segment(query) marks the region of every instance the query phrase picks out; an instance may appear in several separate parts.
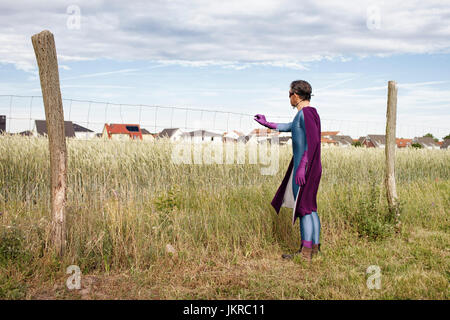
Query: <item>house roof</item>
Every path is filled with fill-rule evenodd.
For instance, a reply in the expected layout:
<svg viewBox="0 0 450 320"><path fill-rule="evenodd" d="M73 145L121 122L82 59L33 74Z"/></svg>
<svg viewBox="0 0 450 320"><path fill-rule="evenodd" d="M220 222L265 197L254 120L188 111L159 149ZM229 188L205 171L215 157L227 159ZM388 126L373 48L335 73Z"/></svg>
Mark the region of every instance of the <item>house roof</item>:
<svg viewBox="0 0 450 320"><path fill-rule="evenodd" d="M442 144L440 148L443 149L447 149L449 147L450 143L450 139L445 139Z"/></svg>
<svg viewBox="0 0 450 320"><path fill-rule="evenodd" d="M141 133L144 134L151 134L147 129L143 128L141 128Z"/></svg>
<svg viewBox="0 0 450 320"><path fill-rule="evenodd" d="M38 135L48 135L47 131L46 120L35 120L36 131ZM74 133L73 123L70 121L64 121L65 137L75 137L75 131Z"/></svg>
<svg viewBox="0 0 450 320"><path fill-rule="evenodd" d="M166 137L170 138L179 130L181 130L178 128L166 128L157 134L158 137L163 138L161 137Z"/></svg>
<svg viewBox="0 0 450 320"><path fill-rule="evenodd" d="M249 141L252 137L251 135L243 135L239 137L238 137L237 141L239 142L243 142L245 143Z"/></svg>
<svg viewBox="0 0 450 320"><path fill-rule="evenodd" d="M385 135L378 135L370 134L367 136L374 145L375 146L377 147L381 145L385 145L386 143L386 139Z"/></svg>
<svg viewBox="0 0 450 320"><path fill-rule="evenodd" d="M233 131L225 132L224 131L223 136L236 135L239 137L239 136L243 136L245 134L236 130L231 130Z"/></svg>
<svg viewBox="0 0 450 320"><path fill-rule="evenodd" d="M136 134L137 132L141 132L139 124L109 124L111 125L105 124L106 129L109 134Z"/></svg>
<svg viewBox="0 0 450 320"><path fill-rule="evenodd" d="M75 123L73 123L73 128L75 132L93 132L93 131L89 129Z"/></svg>
<svg viewBox="0 0 450 320"><path fill-rule="evenodd" d="M347 145L351 145L353 142L352 138L350 136L346 135L334 135L330 138L335 141L336 141L341 144Z"/></svg>
<svg viewBox="0 0 450 320"><path fill-rule="evenodd" d="M436 143L433 138L429 137L416 137L413 139L413 143L418 143L425 147L439 147L439 144Z"/></svg>
<svg viewBox="0 0 450 320"><path fill-rule="evenodd" d="M256 128L258 129L253 129L249 134L249 135L264 136L271 135L275 134L278 135L281 133L278 131L266 128Z"/></svg>
<svg viewBox="0 0 450 320"><path fill-rule="evenodd" d="M336 135L340 132L338 131L322 131L321 134L321 136L331 136Z"/></svg>
<svg viewBox="0 0 450 320"><path fill-rule="evenodd" d="M137 137L141 139L142 139L142 135L141 131L140 126L139 124L111 124L109 125L105 123L104 129L106 129L107 134L109 138L112 138L113 133L114 134L122 134L127 135L131 138L135 138Z"/></svg>
<svg viewBox="0 0 450 320"><path fill-rule="evenodd" d="M396 138L396 141L397 147L405 147L411 144L412 143L412 139L406 139Z"/></svg>
<svg viewBox="0 0 450 320"><path fill-rule="evenodd" d="M205 130L196 130L192 131L183 133L184 136L191 136L189 137L198 136L204 138L205 136L208 137L222 137L222 134L220 134Z"/></svg>

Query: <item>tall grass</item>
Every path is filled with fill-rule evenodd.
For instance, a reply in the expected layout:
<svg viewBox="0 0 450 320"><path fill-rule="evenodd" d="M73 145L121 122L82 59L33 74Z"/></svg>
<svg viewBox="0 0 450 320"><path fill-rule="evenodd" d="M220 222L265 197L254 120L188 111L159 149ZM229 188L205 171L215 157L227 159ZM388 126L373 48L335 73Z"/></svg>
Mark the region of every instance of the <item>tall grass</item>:
<svg viewBox="0 0 450 320"><path fill-rule="evenodd" d="M0 269L0 297L13 298L33 297L33 283L52 283L64 275L65 266L77 264L84 274L110 275L130 272L138 275L142 286L158 287L158 273L162 279L181 277L176 288L159 290L161 297L228 297L285 298L285 292L261 290L265 280L240 285L231 280L231 287L221 284L220 289L188 290L195 282L205 285L219 278L193 279L199 274L198 265L213 269L237 266L244 260L273 259L285 250L296 250L299 243L298 223L291 227L291 210L283 208L278 216L269 204L283 177L292 153L290 146L280 146L280 168L274 176L261 175L259 164L182 164L174 164L171 160L172 145L165 140L141 141L68 140L67 252L63 260L55 257L49 252L50 212L48 141L43 138L0 136ZM448 243L449 238L450 150L401 149L396 151L396 176L398 193L402 201L401 216L401 229L396 231L386 206L384 185L384 149L322 148L322 163L323 171L318 194L318 212L323 226L321 239L324 247L337 250L347 243L358 243L369 247L404 238L415 230L427 230ZM448 254L443 247L433 269L439 276L433 297L438 297L442 283L449 276L439 270L448 265ZM330 289L324 296L311 296L324 298L340 296ZM176 255L166 253L167 243L175 247ZM346 299L356 294L349 287ZM387 295L397 295L394 287ZM413 291L411 297L421 294ZM345 259L337 254L336 259ZM304 297L297 292L295 297Z"/></svg>

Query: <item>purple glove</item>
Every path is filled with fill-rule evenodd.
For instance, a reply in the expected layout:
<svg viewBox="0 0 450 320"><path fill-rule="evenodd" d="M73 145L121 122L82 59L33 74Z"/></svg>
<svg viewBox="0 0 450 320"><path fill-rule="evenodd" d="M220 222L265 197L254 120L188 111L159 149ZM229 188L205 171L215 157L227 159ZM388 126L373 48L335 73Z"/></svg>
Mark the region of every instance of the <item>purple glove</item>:
<svg viewBox="0 0 450 320"><path fill-rule="evenodd" d="M260 114L258 114L254 116L254 120L261 124L262 125L266 127L271 129L275 129L277 128L277 124L272 122L267 122L265 116Z"/></svg>
<svg viewBox="0 0 450 320"><path fill-rule="evenodd" d="M305 179L306 167L307 161L308 163L307 151L305 150L304 154L297 169L295 176L295 181L297 185L301 186L305 184Z"/></svg>

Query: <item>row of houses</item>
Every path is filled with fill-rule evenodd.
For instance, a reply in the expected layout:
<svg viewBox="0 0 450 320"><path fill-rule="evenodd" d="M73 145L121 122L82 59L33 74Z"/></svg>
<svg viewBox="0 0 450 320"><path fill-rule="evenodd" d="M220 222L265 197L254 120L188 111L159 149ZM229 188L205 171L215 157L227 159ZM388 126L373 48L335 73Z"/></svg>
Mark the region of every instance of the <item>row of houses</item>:
<svg viewBox="0 0 450 320"><path fill-rule="evenodd" d="M331 144L346 147L358 142L363 146L370 148L385 148L386 140L386 136L384 135L369 134L365 136L362 136L358 139L353 139L349 136L341 135L337 135L338 131L332 131L330 132L322 132L322 143ZM416 143L427 149L447 149L450 143L450 139L447 139L441 142L437 142L431 137L416 137L412 139L396 138L396 146L399 148L403 148L410 147L411 145Z"/></svg>
<svg viewBox="0 0 450 320"><path fill-rule="evenodd" d="M159 132L152 133L144 128L141 128L139 124L105 124L101 133L97 133L71 121L64 121L66 137L84 139L100 138L121 140L126 139L152 140L162 138L166 138L172 141L181 141L204 142L208 141L219 142L267 143L292 144L290 132L281 132L274 130L263 128L254 129L250 133L245 134L236 130L220 133L204 130L185 131L180 128L166 128ZM380 135L370 134L366 136L362 136L358 139L353 139L347 135L338 135L339 131L325 131L321 133L321 142L324 147L330 146L349 147L358 142L363 146L370 148L385 148L385 135ZM410 146L415 143L420 144L423 148L432 149L447 149L450 143L450 139L447 139L442 142L436 142L432 137L416 137L413 139L396 138L396 144L398 148L405 148ZM35 120L33 130L21 132L18 134L32 136L47 135L46 120Z"/></svg>
<svg viewBox="0 0 450 320"><path fill-rule="evenodd" d="M404 148L409 147L413 144L421 144L422 148L431 149L447 149L450 143L450 139L447 139L441 142L437 142L431 137L416 137L412 139L396 138L396 146L399 148ZM365 137L361 137L357 140L362 144L368 147L384 148L386 139L385 135L368 135Z"/></svg>

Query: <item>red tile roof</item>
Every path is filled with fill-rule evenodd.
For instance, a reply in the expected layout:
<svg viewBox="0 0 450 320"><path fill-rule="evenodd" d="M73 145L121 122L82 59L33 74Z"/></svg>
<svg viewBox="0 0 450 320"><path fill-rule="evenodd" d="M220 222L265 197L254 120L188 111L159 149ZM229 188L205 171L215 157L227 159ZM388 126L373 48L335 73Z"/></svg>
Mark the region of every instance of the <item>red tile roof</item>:
<svg viewBox="0 0 450 320"><path fill-rule="evenodd" d="M279 131L263 128L258 128L253 130L252 130L250 134L251 135L263 136L271 134L279 135Z"/></svg>
<svg viewBox="0 0 450 320"><path fill-rule="evenodd" d="M111 138L113 133L114 134L126 134L130 136L130 138L134 138L139 137L142 141L142 133L139 124L105 124L105 128L109 138Z"/></svg>
<svg viewBox="0 0 450 320"><path fill-rule="evenodd" d="M321 136L327 136L336 135L340 132L338 131L323 131L322 133L321 131Z"/></svg>
<svg viewBox="0 0 450 320"><path fill-rule="evenodd" d="M412 139L404 139L396 138L396 144L398 148L401 148L406 147L412 143Z"/></svg>

